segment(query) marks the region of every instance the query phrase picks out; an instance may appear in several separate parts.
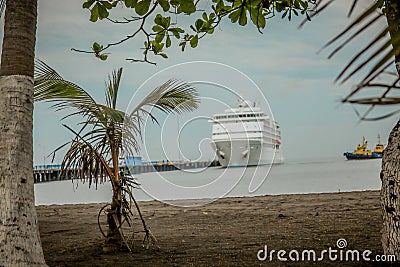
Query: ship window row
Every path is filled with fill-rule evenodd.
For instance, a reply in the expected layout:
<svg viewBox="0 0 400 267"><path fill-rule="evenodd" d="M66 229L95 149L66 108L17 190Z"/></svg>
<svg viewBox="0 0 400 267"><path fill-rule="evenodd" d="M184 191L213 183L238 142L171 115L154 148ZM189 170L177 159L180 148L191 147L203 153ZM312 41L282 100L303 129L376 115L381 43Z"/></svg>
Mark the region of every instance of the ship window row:
<svg viewBox="0 0 400 267"><path fill-rule="evenodd" d="M264 115L261 113L257 114L245 114L233 115L219 116L215 116L215 119L222 119L233 118L237 118L254 117L261 117Z"/></svg>
<svg viewBox="0 0 400 267"><path fill-rule="evenodd" d="M245 134L245 135L253 133L260 134L263 132L259 131L223 131L221 132L215 132L211 134L216 135L224 135L228 134L229 135Z"/></svg>
<svg viewBox="0 0 400 267"><path fill-rule="evenodd" d="M214 132L213 135L217 135L234 134L248 134L253 133L262 134L264 137L269 138L276 139L280 139L281 136L277 134L272 133L267 131L256 130L254 131L239 129L234 130L228 129L218 129L220 128L216 129L220 131L216 132Z"/></svg>

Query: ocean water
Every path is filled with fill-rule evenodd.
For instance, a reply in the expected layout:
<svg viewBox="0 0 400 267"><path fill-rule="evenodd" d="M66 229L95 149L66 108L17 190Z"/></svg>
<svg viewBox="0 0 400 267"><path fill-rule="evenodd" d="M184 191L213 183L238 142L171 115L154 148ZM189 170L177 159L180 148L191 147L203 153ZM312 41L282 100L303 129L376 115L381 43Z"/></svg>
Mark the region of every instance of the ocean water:
<svg viewBox="0 0 400 267"><path fill-rule="evenodd" d="M136 177L141 186L133 191L137 200L143 201L157 199L172 204L186 206L205 204L222 197L292 194L376 190L380 189L380 184L379 174L381 166L381 159L357 161L349 161L342 159L334 159L332 160L324 160L304 162L289 162L279 165L242 168L210 168L180 171L140 174ZM109 183L88 187L88 184L76 181L59 181L39 184L35 184L35 191L36 205L63 204L91 203L108 202L111 198L111 187Z"/></svg>

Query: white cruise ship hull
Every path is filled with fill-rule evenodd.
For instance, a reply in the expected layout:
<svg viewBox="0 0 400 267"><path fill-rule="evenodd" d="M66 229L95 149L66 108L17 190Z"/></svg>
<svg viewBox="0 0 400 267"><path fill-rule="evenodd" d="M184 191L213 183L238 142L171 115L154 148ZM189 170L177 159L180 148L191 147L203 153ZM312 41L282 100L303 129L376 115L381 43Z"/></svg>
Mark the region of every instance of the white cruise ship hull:
<svg viewBox="0 0 400 267"><path fill-rule="evenodd" d="M273 164L283 163L283 159L279 150L263 144L260 140L253 140L222 140L214 141L210 144L215 151L220 163L224 167L230 167L251 166Z"/></svg>
<svg viewBox="0 0 400 267"><path fill-rule="evenodd" d="M250 102L239 99L237 108L230 108L219 114L214 114L212 119L208 121L212 123L212 140L211 144L218 158L221 165L225 167L236 166L252 166L284 163L281 151L281 134L280 127L270 114L266 113L254 103L252 106Z"/></svg>

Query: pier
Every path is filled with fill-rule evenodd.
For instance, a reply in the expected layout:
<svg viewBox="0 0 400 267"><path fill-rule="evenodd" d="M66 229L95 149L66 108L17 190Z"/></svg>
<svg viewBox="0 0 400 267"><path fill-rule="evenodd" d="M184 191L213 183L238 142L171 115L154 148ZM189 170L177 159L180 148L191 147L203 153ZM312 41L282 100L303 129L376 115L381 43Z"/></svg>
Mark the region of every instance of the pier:
<svg viewBox="0 0 400 267"><path fill-rule="evenodd" d="M215 167L220 166L219 161L213 160L215 161L201 161L173 162L169 161L165 162L140 162L140 164L128 166L124 165L119 167L126 173L129 173L133 175L142 173L170 171L181 170L202 168ZM60 177L61 169L61 164L50 164L48 165L40 165L34 166L34 170L33 174L34 178L34 183L39 183L56 181L69 180L73 178L67 171L67 175Z"/></svg>

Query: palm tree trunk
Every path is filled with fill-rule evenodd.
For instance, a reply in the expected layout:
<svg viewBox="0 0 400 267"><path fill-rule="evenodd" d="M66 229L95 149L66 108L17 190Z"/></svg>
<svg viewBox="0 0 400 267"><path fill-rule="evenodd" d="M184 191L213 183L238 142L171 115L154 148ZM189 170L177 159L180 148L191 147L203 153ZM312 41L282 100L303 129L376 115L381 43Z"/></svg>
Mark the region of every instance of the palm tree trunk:
<svg viewBox="0 0 400 267"><path fill-rule="evenodd" d="M107 216L108 228L106 243L111 244L115 244L119 245L122 240L122 238L119 231L119 227L121 224L121 211L122 205L121 196L121 192L120 188L115 189L117 190L113 190L113 196L111 204L111 208L108 212Z"/></svg>
<svg viewBox="0 0 400 267"><path fill-rule="evenodd" d="M397 259L400 259L400 148L400 120L392 131L389 138L387 147L385 149L382 161L382 165L381 178L382 182L381 195L381 204L383 215L382 242L383 250L386 255L396 255Z"/></svg>
<svg viewBox="0 0 400 267"><path fill-rule="evenodd" d="M381 178L382 182L381 193L381 204L383 216L382 241L383 250L386 255L396 255L396 259L400 259L400 120L392 130L389 138L387 147L385 149L382 161L382 165ZM390 30L390 34L392 37L399 32L400 16L400 12L397 0L385 0L387 22ZM395 63L398 74L400 77L400 50L395 55Z"/></svg>
<svg viewBox="0 0 400 267"><path fill-rule="evenodd" d="M37 0L7 0L6 7L3 43L2 51L0 75L0 155L0 266L45 266L38 228L36 212L34 202L32 133L33 109L33 79L37 8Z"/></svg>
<svg viewBox="0 0 400 267"><path fill-rule="evenodd" d="M112 156L114 172L113 177L110 177L110 179L114 179L113 184L114 184L113 191L113 195L111 204L111 208L108 212L107 217L108 226L108 230L106 242L107 245L113 244L117 245L121 245L122 239L119 229L121 225L121 218L122 220L121 211L122 206L121 191L121 186L119 178L118 157L118 149L113 145L111 145L111 150L113 151Z"/></svg>

